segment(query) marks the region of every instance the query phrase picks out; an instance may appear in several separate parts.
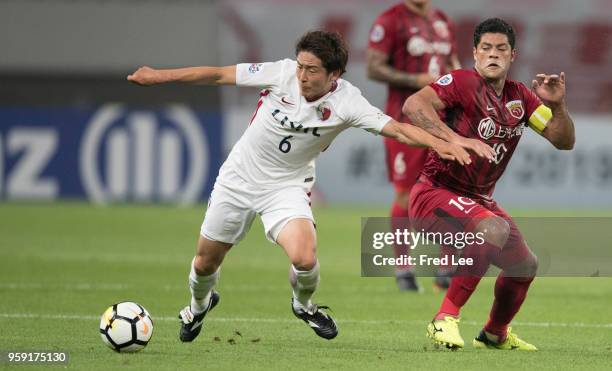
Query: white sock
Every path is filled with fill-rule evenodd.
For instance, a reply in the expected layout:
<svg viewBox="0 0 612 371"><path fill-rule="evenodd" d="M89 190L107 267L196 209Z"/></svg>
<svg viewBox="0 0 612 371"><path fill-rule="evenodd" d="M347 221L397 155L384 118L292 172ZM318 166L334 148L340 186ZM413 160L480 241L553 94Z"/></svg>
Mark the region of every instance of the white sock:
<svg viewBox="0 0 612 371"><path fill-rule="evenodd" d="M220 268L210 275L198 275L195 271L194 265L195 257L192 262L191 269L189 276L189 286L192 297L190 306L193 314L197 315L205 311L208 307L212 288L215 286L219 279L220 273Z"/></svg>
<svg viewBox="0 0 612 371"><path fill-rule="evenodd" d="M297 309L309 310L307 309L312 305L310 300L316 289L320 280L320 273L318 260L314 267L308 271L303 271L297 270L292 264L290 268L290 282L293 289L294 307Z"/></svg>

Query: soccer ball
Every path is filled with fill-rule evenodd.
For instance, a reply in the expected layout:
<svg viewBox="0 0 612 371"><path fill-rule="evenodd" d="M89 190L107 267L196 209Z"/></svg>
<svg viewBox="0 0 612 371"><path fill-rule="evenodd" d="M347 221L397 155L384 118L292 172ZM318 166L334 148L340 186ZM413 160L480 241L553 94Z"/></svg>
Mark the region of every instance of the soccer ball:
<svg viewBox="0 0 612 371"><path fill-rule="evenodd" d="M147 310L140 305L134 302L121 302L111 306L103 313L100 323L100 331L103 342L112 349L118 352L136 352L141 350L148 344L153 332L153 325L151 317Z"/></svg>

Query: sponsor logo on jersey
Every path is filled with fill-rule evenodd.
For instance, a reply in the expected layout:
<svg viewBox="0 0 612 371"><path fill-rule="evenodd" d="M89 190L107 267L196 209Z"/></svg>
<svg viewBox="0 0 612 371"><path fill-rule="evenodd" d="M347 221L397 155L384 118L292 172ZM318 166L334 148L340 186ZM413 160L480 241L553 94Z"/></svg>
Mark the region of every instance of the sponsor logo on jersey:
<svg viewBox="0 0 612 371"><path fill-rule="evenodd" d="M450 54L451 48L451 44L448 42L429 42L420 36L413 36L408 40L407 45L407 51L413 56L421 56L425 54L439 54L446 55Z"/></svg>
<svg viewBox="0 0 612 371"><path fill-rule="evenodd" d="M448 28L447 23L441 20L438 20L433 23L433 27L438 36L442 38L448 38L450 33Z"/></svg>
<svg viewBox="0 0 612 371"><path fill-rule="evenodd" d="M486 117L479 122L478 129L479 134L484 140L490 139L494 135L496 130L496 126L494 122L490 117Z"/></svg>
<svg viewBox="0 0 612 371"><path fill-rule="evenodd" d="M262 69L263 64L261 63L254 63L249 66L248 71L250 74L254 74L258 72Z"/></svg>
<svg viewBox="0 0 612 371"><path fill-rule="evenodd" d="M320 120L325 121L330 117L332 112L330 106L328 102L323 102L316 107L317 112L317 116L318 116Z"/></svg>
<svg viewBox="0 0 612 371"><path fill-rule="evenodd" d="M525 123L512 127L506 127L496 124L490 117L486 117L481 120L478 126L478 131L481 138L487 140L493 137L501 139L509 139L518 136L522 135L525 127Z"/></svg>
<svg viewBox="0 0 612 371"><path fill-rule="evenodd" d="M379 24L375 24L371 31L370 36L370 40L375 43L382 41L385 35L385 31L383 26Z"/></svg>
<svg viewBox="0 0 612 371"><path fill-rule="evenodd" d="M512 116L519 120L523 118L525 112L521 100L515 100L507 103L506 106Z"/></svg>
<svg viewBox="0 0 612 371"><path fill-rule="evenodd" d="M453 79L451 74L446 74L438 79L435 83L442 86L446 86L452 83Z"/></svg>

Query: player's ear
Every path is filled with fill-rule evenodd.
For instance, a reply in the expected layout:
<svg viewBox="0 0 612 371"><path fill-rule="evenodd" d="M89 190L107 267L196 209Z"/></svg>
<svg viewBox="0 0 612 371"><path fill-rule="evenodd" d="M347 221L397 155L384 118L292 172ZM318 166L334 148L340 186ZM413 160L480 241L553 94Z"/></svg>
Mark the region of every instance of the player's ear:
<svg viewBox="0 0 612 371"><path fill-rule="evenodd" d="M517 50L516 49L512 49L511 52L511 62L514 62L515 59L517 54Z"/></svg>
<svg viewBox="0 0 612 371"><path fill-rule="evenodd" d="M477 47L473 47L473 56L475 63L477 60Z"/></svg>
<svg viewBox="0 0 612 371"><path fill-rule="evenodd" d="M341 71L339 70L335 70L330 73L330 76L332 81L336 81L340 76L341 75Z"/></svg>

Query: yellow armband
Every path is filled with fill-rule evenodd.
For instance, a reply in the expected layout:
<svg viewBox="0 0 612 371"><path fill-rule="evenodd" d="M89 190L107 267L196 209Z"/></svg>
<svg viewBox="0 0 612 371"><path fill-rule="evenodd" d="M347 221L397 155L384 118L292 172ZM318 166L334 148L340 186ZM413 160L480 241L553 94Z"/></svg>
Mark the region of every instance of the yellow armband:
<svg viewBox="0 0 612 371"><path fill-rule="evenodd" d="M537 107L537 108L532 114L529 119L528 123L531 128L538 133L541 134L546 127L548 123L552 117L552 113L551 109L546 106L542 104Z"/></svg>

